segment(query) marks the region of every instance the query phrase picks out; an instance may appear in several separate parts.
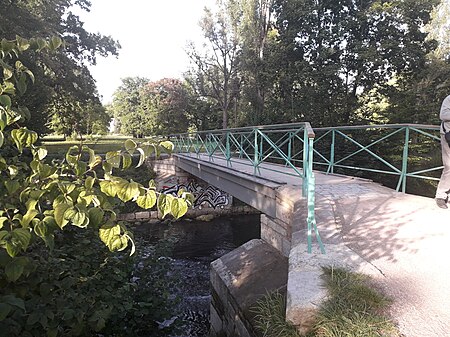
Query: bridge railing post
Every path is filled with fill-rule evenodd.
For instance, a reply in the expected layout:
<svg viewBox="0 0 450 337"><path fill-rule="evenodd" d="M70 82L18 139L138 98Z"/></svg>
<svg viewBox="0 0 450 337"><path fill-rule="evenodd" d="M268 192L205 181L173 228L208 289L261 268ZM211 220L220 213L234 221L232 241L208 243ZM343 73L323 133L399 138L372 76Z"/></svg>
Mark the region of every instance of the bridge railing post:
<svg viewBox="0 0 450 337"><path fill-rule="evenodd" d="M336 133L334 129L332 129L331 134L332 140L331 138L330 153L330 157L329 166L327 171L327 175L329 173L333 174L334 172L335 154L335 147Z"/></svg>
<svg viewBox="0 0 450 337"><path fill-rule="evenodd" d="M259 169L260 161L260 154L261 148L260 150L259 138L261 137L258 137L259 131L258 129L254 129L253 134L254 132L254 158L253 162L254 170L254 174L260 174L260 167Z"/></svg>
<svg viewBox="0 0 450 337"><path fill-rule="evenodd" d="M306 197L307 203L307 233L308 253L312 253L312 232L314 231L316 239L319 245L322 254L325 254L325 250L318 230L315 215L315 178L313 172L313 165L314 143L315 135L309 123L305 123L303 157L304 158L303 165L303 196Z"/></svg>
<svg viewBox="0 0 450 337"><path fill-rule="evenodd" d="M401 175L399 181L399 185L401 184L402 188L402 192L405 193L406 191L407 173L408 165L409 147L410 133L410 129L408 125L406 128L405 126L405 132L404 143L402 159L402 168ZM397 190L399 190L399 186L398 187L397 185Z"/></svg>

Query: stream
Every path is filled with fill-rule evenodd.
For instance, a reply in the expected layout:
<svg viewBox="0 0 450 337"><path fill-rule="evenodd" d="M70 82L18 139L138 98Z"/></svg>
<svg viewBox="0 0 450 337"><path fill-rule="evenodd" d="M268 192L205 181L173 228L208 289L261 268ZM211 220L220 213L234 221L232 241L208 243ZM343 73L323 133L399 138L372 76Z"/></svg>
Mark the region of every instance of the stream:
<svg viewBox="0 0 450 337"><path fill-rule="evenodd" d="M144 223L135 227L134 233L137 244L142 247L139 254L146 255L145 248L161 240L168 240L174 243L169 258L169 269L166 275L168 284L172 284L171 279L176 279L177 286L170 289L170 296L178 298L179 302L173 310L174 315L160 324L169 326L176 322L177 332L170 335L170 337L204 337L208 335L209 325L209 309L210 295L209 270L211 262L246 242L252 239L260 237L260 220L259 215L238 215L234 216L220 217L207 222L185 219L181 221L170 223Z"/></svg>

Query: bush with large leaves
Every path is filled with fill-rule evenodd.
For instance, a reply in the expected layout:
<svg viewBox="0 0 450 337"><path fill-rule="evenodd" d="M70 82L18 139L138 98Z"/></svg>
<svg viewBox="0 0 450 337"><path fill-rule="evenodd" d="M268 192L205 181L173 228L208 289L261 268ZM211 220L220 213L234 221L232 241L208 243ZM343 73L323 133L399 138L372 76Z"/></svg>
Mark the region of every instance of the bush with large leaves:
<svg viewBox="0 0 450 337"><path fill-rule="evenodd" d="M17 97L25 93L29 84L35 80L33 74L20 60L21 53L31 50L50 54L61 45L62 41L56 37L49 40L41 39L25 39L18 37L14 40L2 40L0 46L0 157L0 248L0 266L7 283L21 282L34 273L40 264L33 261L31 252L35 246L45 244L51 251L55 245L55 235L62 230L71 226L96 232L103 243L112 251L134 250L133 236L124 223L117 221L114 205L116 197L124 202L133 200L141 207L148 209L156 206L163 216L170 214L176 218L183 216L191 202L191 196L183 191L176 197L158 193L152 181L147 186L115 176L114 170L130 168L133 154L139 155L139 167L151 153L172 150L172 144L168 142L138 144L130 139L125 142L123 150L108 152L104 158L88 147L81 145L72 147L61 160L48 162L46 148L37 145L38 135L33 131L21 126L29 114L26 108L17 106ZM17 289L10 293L6 290L15 287L2 287L0 302L0 321L8 318L19 309L25 313L30 309L25 306L26 293ZM52 330L55 334L66 329L58 327ZM36 317L28 316L32 323Z"/></svg>

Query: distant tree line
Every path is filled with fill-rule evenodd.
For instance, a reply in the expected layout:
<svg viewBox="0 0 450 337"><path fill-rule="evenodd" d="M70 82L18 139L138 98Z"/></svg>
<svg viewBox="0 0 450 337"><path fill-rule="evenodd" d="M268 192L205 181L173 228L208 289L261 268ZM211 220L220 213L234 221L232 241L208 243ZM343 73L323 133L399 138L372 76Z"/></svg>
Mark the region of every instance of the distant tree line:
<svg viewBox="0 0 450 337"><path fill-rule="evenodd" d="M439 107L443 98L450 93L450 72L448 36L448 5L446 1L432 0L428 1L406 0L382 1L330 0L218 0L214 11L206 8L200 23L204 36L204 42L201 48L192 43L188 43L187 52L192 62L182 81L167 79L155 82L142 79L125 79L122 86L117 90L111 110L121 123L121 131L127 133L162 134L177 131L185 131L189 128L200 130L251 125L308 121L317 126L381 123L437 123ZM138 88L135 93L124 100L125 92ZM139 101L137 105L133 101L137 96Z"/></svg>
<svg viewBox="0 0 450 337"><path fill-rule="evenodd" d="M120 45L110 37L87 32L83 27L83 23L78 16L74 14L74 8L89 10L91 2L87 0L68 0L64 1L54 0L0 0L0 39L12 40L16 39L16 34L25 39L34 38L47 38L54 36L62 38L64 42L63 47L56 50L50 54L37 52L29 53L23 56L22 62L32 71L36 80L33 86L29 87L25 94L17 98L18 104L29 108L32 117L26 125L41 134L52 132L68 135L75 133L100 133L107 132L107 127L110 119L100 101L95 81L86 66L96 63L98 56L118 55Z"/></svg>

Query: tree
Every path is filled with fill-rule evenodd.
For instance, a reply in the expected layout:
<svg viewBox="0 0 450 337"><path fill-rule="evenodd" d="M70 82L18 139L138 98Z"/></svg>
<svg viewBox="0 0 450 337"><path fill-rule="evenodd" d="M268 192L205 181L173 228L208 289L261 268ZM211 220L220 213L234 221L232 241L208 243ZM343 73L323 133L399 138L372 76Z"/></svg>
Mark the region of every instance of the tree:
<svg viewBox="0 0 450 337"><path fill-rule="evenodd" d="M243 79L241 100L250 104L240 104L241 109L247 106L251 106L252 110L247 114L251 116L251 122L254 126L265 122L264 113L267 93L272 87L272 83L269 70L270 66L265 54L267 44L273 42L274 33L272 28L273 0L241 0L235 2L235 6L239 8L240 16L238 35L242 51L240 58L240 73Z"/></svg>
<svg viewBox="0 0 450 337"><path fill-rule="evenodd" d="M207 42L203 46L205 50L203 55L192 42L188 47L187 53L196 68L196 72L191 72L191 75L197 76L196 82L198 90L200 90L203 97L208 97L214 99L221 110L222 114L222 128L228 128L228 116L234 100L236 100L240 89L240 80L238 76L238 55L240 51L237 34L236 18L234 8L228 4L225 0L217 0L217 11L214 12L205 7L205 12L200 24Z"/></svg>
<svg viewBox="0 0 450 337"><path fill-rule="evenodd" d="M150 116L145 111L143 102L144 88L149 83L149 79L138 77L128 77L123 79L120 87L115 91L111 108L115 120L121 133L135 136L136 137L150 134Z"/></svg>
<svg viewBox="0 0 450 337"><path fill-rule="evenodd" d="M33 122L27 125L39 133L48 132L47 124L50 119L50 111L54 102L59 100L61 105L64 101L69 96L71 101L79 102L83 109L86 102L101 106L95 83L86 65L96 63L97 56L117 55L120 45L110 37L90 33L85 30L81 21L72 11L73 6L77 6L83 10L89 10L90 2L86 0L69 0L65 1L55 0L44 1L30 0L4 0L0 13L0 37L12 40L18 35L25 38L44 37L55 35L64 39L63 47L50 54L30 52L22 56L22 61L36 76L37 82L26 94L18 99L18 103L33 108ZM72 124L66 124L65 128L70 128Z"/></svg>
<svg viewBox="0 0 450 337"><path fill-rule="evenodd" d="M189 114L190 106L189 93L184 83L177 79L164 78L158 81L148 83L143 90L143 104L145 107L145 111L150 117L150 124L151 122L150 133L153 135L167 135L175 133L182 133L187 131L189 127Z"/></svg>
<svg viewBox="0 0 450 337"><path fill-rule="evenodd" d="M274 5L277 21L276 26L279 36L279 48L287 55L288 63L279 71L287 82L282 94L301 110L300 115L292 116L291 120L296 120L300 117L311 121L316 125L334 125L356 123L354 112L359 106L359 95L368 92L377 86L384 85L391 79L420 69L425 64L425 55L436 46L432 41L427 41L423 26L429 22L431 9L438 1L419 2L415 1L394 1L387 3L379 1L370 1L362 2L351 0L325 1L299 0L277 0Z"/></svg>

